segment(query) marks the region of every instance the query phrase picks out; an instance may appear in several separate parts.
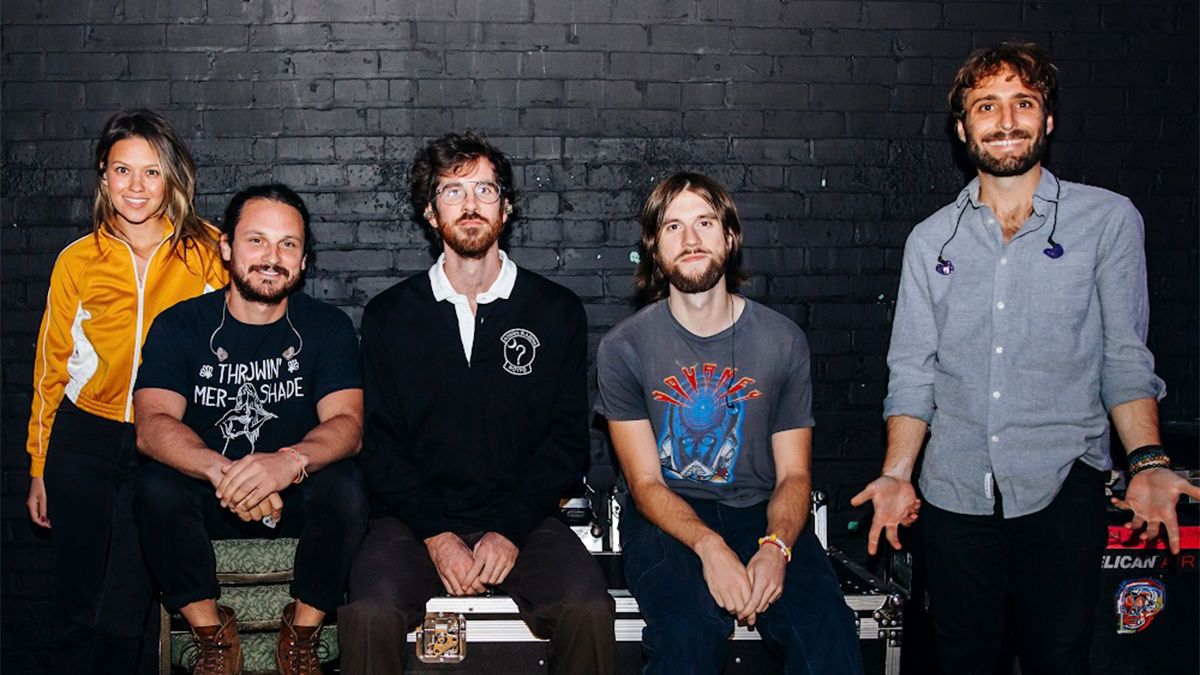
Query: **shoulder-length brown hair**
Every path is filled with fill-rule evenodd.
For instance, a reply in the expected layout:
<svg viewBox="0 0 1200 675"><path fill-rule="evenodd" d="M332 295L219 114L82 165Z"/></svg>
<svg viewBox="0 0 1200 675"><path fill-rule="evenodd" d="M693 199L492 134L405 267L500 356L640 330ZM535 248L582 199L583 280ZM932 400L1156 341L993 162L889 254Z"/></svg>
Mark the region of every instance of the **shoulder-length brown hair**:
<svg viewBox="0 0 1200 675"><path fill-rule="evenodd" d="M103 179L111 149L119 141L134 137L144 139L156 152L166 189L162 212L174 226L171 243L171 252L186 261L186 250L196 246L204 246L215 252L217 248L218 238L215 227L196 212L194 205L196 182L196 171L194 162L184 143L170 124L161 114L145 109L138 109L116 113L106 123L97 146L95 155L98 174L93 210L93 232L98 236L102 228L110 228L118 216Z"/></svg>
<svg viewBox="0 0 1200 675"><path fill-rule="evenodd" d="M669 293L669 282L664 275L658 258L657 241L667 207L683 190L689 190L704 199L714 210L722 225L723 231L730 243L725 272L726 288L733 294L749 276L741 267L742 231L736 207L731 196L718 181L706 175L690 172L677 172L659 183L648 197L641 214L641 255L635 273L635 286L640 305L666 298Z"/></svg>

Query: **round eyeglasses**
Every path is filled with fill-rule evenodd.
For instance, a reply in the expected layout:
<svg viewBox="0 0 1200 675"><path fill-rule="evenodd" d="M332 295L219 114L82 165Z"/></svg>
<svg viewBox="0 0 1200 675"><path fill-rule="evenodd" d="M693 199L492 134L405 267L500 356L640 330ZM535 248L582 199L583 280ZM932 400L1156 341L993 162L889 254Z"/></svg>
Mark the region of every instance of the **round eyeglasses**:
<svg viewBox="0 0 1200 675"><path fill-rule="evenodd" d="M455 205L463 202L466 198L469 190L474 194L476 200L485 204L495 204L499 199L503 189L494 182L486 181L464 181L445 183L434 192L434 197L440 197L443 204L450 205Z"/></svg>

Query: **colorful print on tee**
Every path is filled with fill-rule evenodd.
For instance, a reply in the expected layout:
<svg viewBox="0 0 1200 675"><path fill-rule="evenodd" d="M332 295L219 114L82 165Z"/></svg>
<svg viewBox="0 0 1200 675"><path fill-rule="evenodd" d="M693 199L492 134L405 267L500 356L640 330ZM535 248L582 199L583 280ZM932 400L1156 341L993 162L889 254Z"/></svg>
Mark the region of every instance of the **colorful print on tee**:
<svg viewBox="0 0 1200 675"><path fill-rule="evenodd" d="M719 365L705 362L701 367L701 377L697 380L697 366L681 367L685 382L673 375L662 379L671 392L652 391L653 399L667 404L658 442L658 451L665 478L715 484L733 483L735 479L734 469L742 447L742 428L746 403L763 395L759 389L747 389L756 382L752 377L742 377L734 381L737 372L731 367L723 368L719 378L715 377Z"/></svg>

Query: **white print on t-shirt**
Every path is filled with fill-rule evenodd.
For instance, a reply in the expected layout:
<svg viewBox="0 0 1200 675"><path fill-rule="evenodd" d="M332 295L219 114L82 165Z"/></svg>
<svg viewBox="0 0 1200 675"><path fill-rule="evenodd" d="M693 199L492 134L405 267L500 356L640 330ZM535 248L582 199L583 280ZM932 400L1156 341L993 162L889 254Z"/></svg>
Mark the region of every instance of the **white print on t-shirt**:
<svg viewBox="0 0 1200 675"><path fill-rule="evenodd" d="M259 435L261 426L270 419L274 419L278 416L266 410L251 383L243 383L238 389L235 407L227 412L218 420L217 425L225 442L222 453L224 455L231 440L240 436L246 437L251 446L251 453L255 452L255 445Z"/></svg>
<svg viewBox="0 0 1200 675"><path fill-rule="evenodd" d="M222 454L226 453L231 442L240 437L250 444L249 452L253 453L263 425L280 416L267 408L272 404L305 396L303 376L289 378L282 374L285 360L277 357L242 363L203 364L198 375L206 380L217 379L213 384L198 384L194 386L192 404L211 408L229 408L214 424L224 440ZM287 360L287 373L294 373L300 368L295 358Z"/></svg>

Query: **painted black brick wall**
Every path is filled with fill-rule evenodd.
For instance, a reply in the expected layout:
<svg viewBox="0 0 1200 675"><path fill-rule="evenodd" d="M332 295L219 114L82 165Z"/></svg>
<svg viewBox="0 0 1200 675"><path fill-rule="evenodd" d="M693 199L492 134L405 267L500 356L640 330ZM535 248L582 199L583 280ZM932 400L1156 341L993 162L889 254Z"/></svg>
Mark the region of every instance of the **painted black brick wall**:
<svg viewBox="0 0 1200 675"><path fill-rule="evenodd" d="M657 178L684 166L714 174L732 188L746 222L746 261L755 276L747 292L794 318L811 337L817 420L815 481L834 498L833 535L853 549L862 545L846 532L848 498L877 471L882 451L881 403L886 383L885 356L903 242L913 223L951 199L968 170L952 136L943 98L953 72L970 49L1004 39L1033 39L1051 48L1065 82L1048 164L1059 175L1130 195L1146 218L1152 300L1151 343L1172 393L1162 406L1165 418L1197 418L1197 4L1189 0L1106 2L900 2L820 0L667 0L663 2L530 0L2 0L3 82L0 305L3 309L2 362L2 648L4 672L35 672L48 644L48 540L29 525L22 505L28 481L24 444L35 334L55 253L87 226L94 175L88 156L105 117L121 108L144 106L163 110L181 130L200 163L200 211L215 218L232 192L251 182L282 180L301 190L314 214L320 254L308 290L358 317L362 305L379 290L430 264L423 233L410 222L403 178L414 148L427 137L467 126L487 133L513 156L524 197L510 241L514 260L573 288L587 304L593 340L628 313L637 208ZM611 476L598 436L595 473Z"/></svg>

